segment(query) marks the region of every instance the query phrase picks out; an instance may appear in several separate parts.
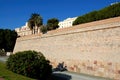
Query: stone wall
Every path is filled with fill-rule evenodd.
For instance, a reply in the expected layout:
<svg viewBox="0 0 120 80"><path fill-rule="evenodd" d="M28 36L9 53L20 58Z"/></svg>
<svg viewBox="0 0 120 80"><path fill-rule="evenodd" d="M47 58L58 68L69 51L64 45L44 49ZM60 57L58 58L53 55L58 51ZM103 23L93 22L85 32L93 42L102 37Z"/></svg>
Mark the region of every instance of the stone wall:
<svg viewBox="0 0 120 80"><path fill-rule="evenodd" d="M68 70L71 71L93 75L98 76L104 77L108 77L113 79L120 80L120 17L115 17L117 18L112 18L104 20L92 22L75 26L69 28L54 30L56 31L51 31L46 34L42 35L34 35L18 38L14 49L14 53L18 51L31 50L41 51L51 62L51 63L54 67L58 65L58 63L64 62L67 67Z"/></svg>

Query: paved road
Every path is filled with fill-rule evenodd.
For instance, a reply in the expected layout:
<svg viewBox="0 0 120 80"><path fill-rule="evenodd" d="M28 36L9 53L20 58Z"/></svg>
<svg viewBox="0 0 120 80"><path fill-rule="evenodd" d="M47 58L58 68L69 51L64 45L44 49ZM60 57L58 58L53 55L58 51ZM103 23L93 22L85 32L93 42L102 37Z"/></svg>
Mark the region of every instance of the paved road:
<svg viewBox="0 0 120 80"><path fill-rule="evenodd" d="M111 80L113 79L108 79L99 77L95 77L82 74L78 74L69 72L55 72L52 74L58 77L63 80Z"/></svg>
<svg viewBox="0 0 120 80"><path fill-rule="evenodd" d="M2 57L4 56L0 57L0 61L5 62L6 62L6 61L8 57L6 56Z"/></svg>

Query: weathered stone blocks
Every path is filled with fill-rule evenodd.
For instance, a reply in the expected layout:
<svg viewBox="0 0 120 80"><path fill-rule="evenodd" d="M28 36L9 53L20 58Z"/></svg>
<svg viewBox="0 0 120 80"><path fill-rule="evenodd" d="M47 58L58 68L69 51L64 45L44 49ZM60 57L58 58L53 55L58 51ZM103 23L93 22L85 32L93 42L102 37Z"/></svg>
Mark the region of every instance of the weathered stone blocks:
<svg viewBox="0 0 120 80"><path fill-rule="evenodd" d="M98 76L104 77L108 77L114 79L120 80L120 17L115 17L117 18L112 18L110 19L93 22L79 25L71 27L71 28L62 29L48 32L49 33L39 36L40 35L23 37L17 39L14 51L14 53L18 51L30 50L34 50L42 52L45 56L45 57L51 61L51 63L55 68L58 64L59 63L64 62L67 67L68 70L71 71L93 75Z"/></svg>

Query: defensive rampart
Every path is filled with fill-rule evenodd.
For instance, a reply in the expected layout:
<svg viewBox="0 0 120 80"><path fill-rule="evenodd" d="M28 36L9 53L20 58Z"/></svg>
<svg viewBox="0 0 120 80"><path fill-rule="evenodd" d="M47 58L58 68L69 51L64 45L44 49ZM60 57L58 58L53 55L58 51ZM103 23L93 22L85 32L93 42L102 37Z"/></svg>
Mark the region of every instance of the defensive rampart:
<svg viewBox="0 0 120 80"><path fill-rule="evenodd" d="M51 31L46 34L42 35L33 35L29 36L21 37L17 39L16 44L14 49L14 53L18 51L31 50L41 51L51 62L52 65L54 66L58 65L58 63L64 62L67 67L68 70L71 71L93 75L97 76L113 78L114 79L120 80L120 17L115 17L117 18L113 18L97 21L88 23L75 26L68 28Z"/></svg>

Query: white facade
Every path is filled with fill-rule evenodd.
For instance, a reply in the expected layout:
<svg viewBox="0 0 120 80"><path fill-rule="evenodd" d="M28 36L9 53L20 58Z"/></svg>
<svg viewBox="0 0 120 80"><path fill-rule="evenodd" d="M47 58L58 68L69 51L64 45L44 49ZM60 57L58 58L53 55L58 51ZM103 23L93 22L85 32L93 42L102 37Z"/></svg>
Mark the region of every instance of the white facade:
<svg viewBox="0 0 120 80"><path fill-rule="evenodd" d="M18 37L19 36L31 35L32 33L32 32L28 26L28 25L27 21L26 24L23 26L19 28L17 28L14 30L18 33Z"/></svg>
<svg viewBox="0 0 120 80"><path fill-rule="evenodd" d="M27 23L23 26L19 28L15 28L16 33L17 31L18 36L21 36L32 35L33 33L36 34L40 33L40 28L36 27L35 26L34 30L30 30L30 28L28 26L28 22L25 22ZM68 18L63 21L59 22L59 24L58 24L60 29L61 28L71 27L73 23L77 17L73 17L75 18Z"/></svg>
<svg viewBox="0 0 120 80"><path fill-rule="evenodd" d="M118 4L120 2L113 2L115 3L111 3L111 5Z"/></svg>
<svg viewBox="0 0 120 80"><path fill-rule="evenodd" d="M73 23L76 19L78 17L73 17L75 18L68 18L63 21L59 22L58 26L59 24L59 28L62 28L71 27Z"/></svg>
<svg viewBox="0 0 120 80"><path fill-rule="evenodd" d="M28 22L25 22L27 23L23 26L19 28L16 28L15 31L17 32L18 36L25 36L35 34L39 34L40 32L40 27L35 26L32 31L28 26Z"/></svg>

